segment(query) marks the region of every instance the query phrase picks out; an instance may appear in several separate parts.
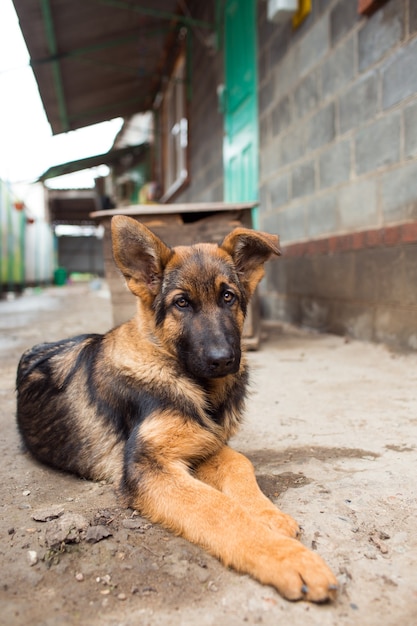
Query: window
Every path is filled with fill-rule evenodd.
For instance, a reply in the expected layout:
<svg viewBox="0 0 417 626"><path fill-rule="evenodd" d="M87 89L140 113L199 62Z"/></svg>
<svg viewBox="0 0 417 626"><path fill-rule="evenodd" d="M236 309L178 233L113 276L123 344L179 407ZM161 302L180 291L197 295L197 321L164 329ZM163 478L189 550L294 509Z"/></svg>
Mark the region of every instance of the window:
<svg viewBox="0 0 417 626"><path fill-rule="evenodd" d="M188 123L186 111L186 70L185 55L181 55L177 61L170 79L162 97L160 125L161 137L161 178L163 189L161 201L167 201L188 182Z"/></svg>

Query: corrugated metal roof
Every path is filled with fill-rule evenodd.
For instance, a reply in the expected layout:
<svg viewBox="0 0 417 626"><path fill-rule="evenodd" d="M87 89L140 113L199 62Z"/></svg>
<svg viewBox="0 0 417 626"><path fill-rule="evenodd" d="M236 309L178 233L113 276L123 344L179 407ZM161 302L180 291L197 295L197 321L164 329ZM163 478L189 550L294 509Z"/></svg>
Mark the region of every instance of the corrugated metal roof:
<svg viewBox="0 0 417 626"><path fill-rule="evenodd" d="M33 69L45 110L54 134L68 131L116 117L126 117L138 112L151 109L156 96L175 59L175 48L180 45L180 27L196 25L200 28L210 28L215 26L193 20L186 9L187 16L177 7L186 8L185 1L167 0L13 0L30 56Z"/></svg>
<svg viewBox="0 0 417 626"><path fill-rule="evenodd" d="M70 190L48 190L48 202L50 223L54 225L64 224L67 225L94 225L94 219L90 217L91 212L101 208L101 204L99 196L95 189L91 189L83 190L84 189Z"/></svg>
<svg viewBox="0 0 417 626"><path fill-rule="evenodd" d="M135 146L131 146L119 149L111 150L106 153L64 163L52 166L41 175L38 180L41 181L60 176L103 165L122 165L126 159L136 159L144 155L149 148L149 144L146 143Z"/></svg>

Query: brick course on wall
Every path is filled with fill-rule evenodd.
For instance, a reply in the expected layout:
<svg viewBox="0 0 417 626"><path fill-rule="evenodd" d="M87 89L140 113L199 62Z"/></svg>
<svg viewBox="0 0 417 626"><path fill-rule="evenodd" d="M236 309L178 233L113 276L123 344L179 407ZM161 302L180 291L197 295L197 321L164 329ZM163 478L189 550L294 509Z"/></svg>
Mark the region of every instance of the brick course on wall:
<svg viewBox="0 0 417 626"><path fill-rule="evenodd" d="M417 244L417 221L383 228L352 232L351 234L339 235L318 239L313 239L303 242L288 245L282 247L283 254L288 258L292 258L308 256L320 254L331 254L336 252L352 250L359 250L365 248L386 247L412 243Z"/></svg>
<svg viewBox="0 0 417 626"><path fill-rule="evenodd" d="M260 93L264 96L260 117L260 226L269 231L279 233L285 254L282 260L269 268L261 294L266 317L290 320L337 332L346 332L363 338L386 341L417 349L417 272L409 269L417 264L417 11L415 0L389 0L384 3L368 3L369 15L360 15L357 1L335 0L313 0L311 14L295 32L289 24L279 26L266 20L264 3L259 3L259 41Z"/></svg>

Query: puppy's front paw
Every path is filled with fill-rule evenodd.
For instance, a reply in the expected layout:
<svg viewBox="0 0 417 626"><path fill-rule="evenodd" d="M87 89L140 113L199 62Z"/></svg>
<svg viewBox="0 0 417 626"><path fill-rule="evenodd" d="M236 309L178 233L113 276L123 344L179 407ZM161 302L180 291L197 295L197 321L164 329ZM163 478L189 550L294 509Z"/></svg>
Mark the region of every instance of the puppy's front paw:
<svg viewBox="0 0 417 626"><path fill-rule="evenodd" d="M275 570L270 574L274 580L273 584L284 597L290 600L307 600L320 603L335 599L338 587L337 580L329 568L324 562L319 555L310 551L303 545L291 539L286 539L279 543L275 551L276 558L275 565L269 564Z"/></svg>

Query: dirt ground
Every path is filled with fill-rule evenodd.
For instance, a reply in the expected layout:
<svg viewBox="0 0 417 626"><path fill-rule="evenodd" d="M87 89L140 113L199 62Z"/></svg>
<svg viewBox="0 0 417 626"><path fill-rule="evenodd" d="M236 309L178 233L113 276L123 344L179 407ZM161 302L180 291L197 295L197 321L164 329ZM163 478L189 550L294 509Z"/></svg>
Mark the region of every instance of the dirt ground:
<svg viewBox="0 0 417 626"><path fill-rule="evenodd" d="M104 332L111 324L110 305L105 285L72 285L27 293L18 299L0 301L0 466L1 470L0 527L0 623L5 625L82 626L132 626L136 625L231 626L244 624L341 626L354 624L382 626L417 624L417 354L395 354L385 347L346 340L340 337L314 334L289 327L271 328L259 351L249 354L252 367L252 394L248 403L246 423L232 445L247 454L254 462L260 486L271 499L300 522L303 528L302 542L316 550L327 560L339 578L340 594L336 603L322 606L284 601L274 590L227 569L198 548L148 523L133 511L122 508L112 486L87 482L40 466L21 451L15 425L14 377L20 352L35 343L85 332ZM65 523L72 528L70 537L65 529Z"/></svg>

